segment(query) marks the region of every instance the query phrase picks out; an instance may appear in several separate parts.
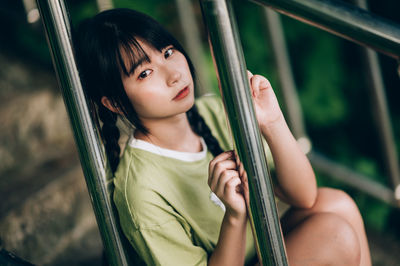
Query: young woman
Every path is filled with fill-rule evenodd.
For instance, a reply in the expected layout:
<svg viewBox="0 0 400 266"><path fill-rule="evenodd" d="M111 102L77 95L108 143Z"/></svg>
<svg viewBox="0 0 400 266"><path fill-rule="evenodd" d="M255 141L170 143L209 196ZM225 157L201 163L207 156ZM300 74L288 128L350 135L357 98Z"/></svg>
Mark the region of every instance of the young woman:
<svg viewBox="0 0 400 266"><path fill-rule="evenodd" d="M149 265L244 265L256 263L254 243L247 217L245 201L242 192L246 185L230 143L221 101L216 97L204 97L194 100L194 69L188 57L179 43L153 19L136 11L124 9L116 9L100 13L80 27L77 49L80 61L80 70L85 83L86 92L103 123L102 132L108 157L115 176L114 200L118 211L123 232L144 262ZM275 163L277 197L292 206L281 219L288 258L291 265L371 265L370 256L362 219L356 205L344 192L326 188L317 189L314 173L305 155L301 152L288 128L270 84L264 77L248 73L258 122L262 133L268 144ZM134 130L120 159L119 131L116 125L117 117L128 123Z"/></svg>

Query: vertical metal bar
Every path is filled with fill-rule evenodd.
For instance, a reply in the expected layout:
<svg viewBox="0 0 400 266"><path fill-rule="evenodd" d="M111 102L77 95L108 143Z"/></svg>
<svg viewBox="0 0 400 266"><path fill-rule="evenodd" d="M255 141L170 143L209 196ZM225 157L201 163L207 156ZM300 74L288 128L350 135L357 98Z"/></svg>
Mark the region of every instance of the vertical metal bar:
<svg viewBox="0 0 400 266"><path fill-rule="evenodd" d="M367 46L398 59L400 56L400 26L391 21L386 20L345 2L332 0L250 0L272 8L279 12L292 17L296 19L355 42L359 44Z"/></svg>
<svg viewBox="0 0 400 266"><path fill-rule="evenodd" d="M362 49L366 63L366 68L369 80L368 85L371 102L374 110L373 113L375 117L375 123L379 133L381 143L383 144L383 151L388 174L395 192L395 199L400 202L400 171L398 162L398 155L396 149L395 141L393 135L393 131L390 120L390 117L387 105L385 90L379 63L378 55L372 50L368 48ZM366 0L353 0L362 9L368 9Z"/></svg>
<svg viewBox="0 0 400 266"><path fill-rule="evenodd" d="M113 1L111 0L96 0L96 2L99 12L104 11L110 9L114 8L113 7Z"/></svg>
<svg viewBox="0 0 400 266"><path fill-rule="evenodd" d="M203 17L206 24L214 61L217 68L219 81L225 107L232 131L237 151L247 173L250 193L249 212L255 234L257 250L262 265L288 265L279 220L277 213L272 184L267 166L257 122L255 116L243 54L232 9L229 2L222 0L201 0Z"/></svg>
<svg viewBox="0 0 400 266"><path fill-rule="evenodd" d="M210 91L211 87L212 87L211 82L205 70L207 69L206 63L204 59L204 51L203 49L197 22L196 22L194 10L190 0L175 0L178 11L178 15L181 22L184 37L184 41L187 51L195 66L198 77L198 81L196 95L200 96Z"/></svg>
<svg viewBox="0 0 400 266"><path fill-rule="evenodd" d="M288 120L291 130L298 141L303 152L308 153L311 149L311 143L307 136L304 124L303 114L296 87L292 71L281 21L279 15L279 14L268 8L264 7L264 15L268 29L269 35L269 39L271 44L277 70L282 91L283 99L286 107Z"/></svg>
<svg viewBox="0 0 400 266"><path fill-rule="evenodd" d="M102 148L98 133L91 119L82 87L78 71L76 65L72 43L69 15L62 0L37 0L38 5L46 32L47 38L56 72L72 127L87 185L107 256L108 262L112 265L128 265L127 257L122 244L118 230L117 223L112 208L109 190L107 186L107 173L109 173L109 167L105 160L104 152Z"/></svg>

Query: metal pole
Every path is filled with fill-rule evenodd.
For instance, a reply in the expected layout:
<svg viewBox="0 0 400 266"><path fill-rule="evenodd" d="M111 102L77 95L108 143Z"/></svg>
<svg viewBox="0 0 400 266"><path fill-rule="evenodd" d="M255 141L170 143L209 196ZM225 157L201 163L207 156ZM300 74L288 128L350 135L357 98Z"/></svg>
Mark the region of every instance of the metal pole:
<svg viewBox="0 0 400 266"><path fill-rule="evenodd" d="M37 0L38 5L46 32L47 38L56 72L72 127L88 189L105 249L107 258L110 265L128 265L128 260L121 241L117 222L114 215L110 197L110 188L107 184L107 177L110 172L109 167L105 160L104 152L102 148L98 133L91 119L86 100L83 91L73 51L69 16L62 0Z"/></svg>
<svg viewBox="0 0 400 266"><path fill-rule="evenodd" d="M381 143L383 144L383 150L388 174L391 179L391 182L395 192L395 198L400 202L400 175L399 162L392 128L386 99L385 90L379 63L378 55L371 49L366 48L362 50L366 61L366 67L368 79L368 87L372 105L374 110L373 113L375 117L375 123L379 133ZM367 2L364 0L355 0L356 3L360 8L367 9Z"/></svg>
<svg viewBox="0 0 400 266"><path fill-rule="evenodd" d="M249 212L255 236L257 251L262 265L288 265L278 216L271 181L261 140L260 133L254 112L243 54L230 2L222 0L201 0L203 17L207 27L213 58L217 68L220 87L235 143L237 151L247 173L250 193Z"/></svg>
<svg viewBox="0 0 400 266"><path fill-rule="evenodd" d="M250 0L252 1L272 8L279 12L297 19L355 42L372 48L395 58L400 58L400 26L388 20L381 18L355 6L340 1L328 0Z"/></svg>
<svg viewBox="0 0 400 266"><path fill-rule="evenodd" d="M179 19L180 19L183 32L184 40L188 53L192 59L196 69L196 73L198 76L198 80L196 95L200 96L210 91L212 87L211 82L206 72L207 67L204 58L204 51L203 49L197 22L196 22L194 10L190 0L175 0L178 11Z"/></svg>

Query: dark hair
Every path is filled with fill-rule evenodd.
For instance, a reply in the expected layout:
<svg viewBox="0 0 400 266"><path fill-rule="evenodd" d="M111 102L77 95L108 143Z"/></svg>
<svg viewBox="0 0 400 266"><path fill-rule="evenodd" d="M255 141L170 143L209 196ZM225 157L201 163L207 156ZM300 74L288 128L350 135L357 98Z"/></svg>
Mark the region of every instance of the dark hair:
<svg viewBox="0 0 400 266"><path fill-rule="evenodd" d="M117 115L103 106L100 99L104 96L108 98L113 106L123 114L124 118L130 122L136 129L147 135L148 131L142 124L134 108L126 95L121 78L121 73L129 76L138 64L150 60L138 41L140 40L160 51L170 45L183 54L187 60L194 81L195 74L193 65L179 42L155 20L145 14L129 9L111 9L103 12L83 22L74 38L79 68L86 94L97 107L98 116L103 123L102 133L107 155L114 173L119 162L120 148L118 144L119 131L116 125ZM217 140L212 135L207 125L197 111L194 105L187 113L189 122L194 132L203 137L211 153L215 156L222 152ZM124 58L128 58L128 62L124 62Z"/></svg>

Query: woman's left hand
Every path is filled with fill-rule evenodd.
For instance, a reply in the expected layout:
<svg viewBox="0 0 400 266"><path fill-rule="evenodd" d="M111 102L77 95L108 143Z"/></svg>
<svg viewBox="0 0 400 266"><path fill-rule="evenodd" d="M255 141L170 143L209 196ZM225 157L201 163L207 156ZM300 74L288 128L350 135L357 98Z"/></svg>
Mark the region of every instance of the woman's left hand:
<svg viewBox="0 0 400 266"><path fill-rule="evenodd" d="M249 71L247 71L248 77L250 84L254 106L256 113L257 120L259 124L260 128L268 128L274 124L283 121L284 119L275 94L269 81L264 77L260 75L254 75Z"/></svg>

